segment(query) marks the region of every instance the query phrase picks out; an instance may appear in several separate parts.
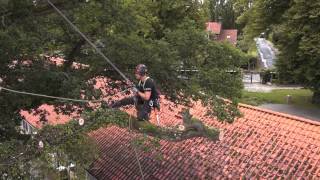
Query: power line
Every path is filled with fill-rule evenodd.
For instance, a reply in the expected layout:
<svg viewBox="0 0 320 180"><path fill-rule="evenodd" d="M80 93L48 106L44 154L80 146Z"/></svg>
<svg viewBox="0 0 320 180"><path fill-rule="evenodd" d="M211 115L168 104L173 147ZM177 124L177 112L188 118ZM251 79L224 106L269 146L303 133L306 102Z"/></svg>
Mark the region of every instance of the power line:
<svg viewBox="0 0 320 180"><path fill-rule="evenodd" d="M86 100L75 99L60 97L54 96L50 96L41 94L25 92L23 91L19 91L7 88L1 87L0 85L0 93L2 89L3 90L14 93L19 94L34 96L41 97L56 99L71 101L76 102L86 102L84 103L93 102L100 102L103 100L96 100L92 101ZM134 145L132 145L132 146L137 163L141 174L142 180L144 180L144 174L141 165L138 155L138 154ZM131 130L131 126L132 122L131 116L130 114L129 121L129 131L132 132ZM0 166L9 166L15 163L10 162L12 163L4 164L0 164ZM121 92L123 92L127 90L127 89L123 91ZM24 153L20 154L21 155Z"/></svg>
<svg viewBox="0 0 320 180"><path fill-rule="evenodd" d="M81 102L85 103L94 102L100 102L103 100L88 100L76 99L61 97L56 96L52 96L41 94L27 92L15 90L7 88L1 87L0 85L0 91L3 90L13 93L27 95L41 97L49 98L53 99L57 99L66 101Z"/></svg>
<svg viewBox="0 0 320 180"><path fill-rule="evenodd" d="M64 18L73 29L81 35L96 51L119 73L123 78L126 82L130 82L128 78L110 61L108 57L107 57L97 48L95 44L94 44L74 25L59 9L49 0L46 1ZM135 147L133 147L136 159L137 160L141 175L143 180L144 180L144 175L141 166ZM129 122L129 129L131 128ZM128 121L131 121L131 117L130 120Z"/></svg>
<svg viewBox="0 0 320 180"><path fill-rule="evenodd" d="M87 37L67 18L50 0L47 0L48 3L65 19L72 28L82 36L98 53L99 54L119 73L126 82L130 82L128 78L111 62L109 58L104 55ZM76 99L67 98L54 96L50 96L41 94L25 92L23 91L19 91L7 88L1 87L0 85L0 92L2 89L10 92L19 94L35 96L48 98L64 100L68 101L81 102L86 102L84 103L93 102L101 102L101 100L97 100L93 101ZM141 166L138 156L137 152L134 146L133 147L134 153L137 161L142 178L144 180L144 175ZM129 124L129 128L130 130L130 126ZM128 121L131 121L131 117L130 120Z"/></svg>
<svg viewBox="0 0 320 180"><path fill-rule="evenodd" d="M111 62L109 58L104 55L100 50L100 49L97 48L95 44L91 42L89 38L87 38L85 34L84 34L69 20L55 5L49 0L46 1L62 16L73 29L81 35L81 37L85 39L98 53L100 55L117 71L122 77L125 81L129 82L129 79Z"/></svg>

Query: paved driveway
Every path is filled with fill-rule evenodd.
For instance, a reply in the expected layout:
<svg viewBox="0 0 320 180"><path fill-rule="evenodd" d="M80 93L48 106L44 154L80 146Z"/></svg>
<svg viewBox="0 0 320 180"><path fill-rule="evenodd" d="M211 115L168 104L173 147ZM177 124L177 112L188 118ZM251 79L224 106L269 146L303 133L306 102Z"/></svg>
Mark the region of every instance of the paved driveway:
<svg viewBox="0 0 320 180"><path fill-rule="evenodd" d="M318 121L320 121L320 108L308 108L295 106L291 105L283 104L262 104L264 105L260 105L259 107L275 111L289 114L302 117L313 120Z"/></svg>
<svg viewBox="0 0 320 180"><path fill-rule="evenodd" d="M272 92L272 90L289 89L301 89L304 87L296 86L283 86L269 85L257 83L244 83L244 88L246 91L253 92Z"/></svg>

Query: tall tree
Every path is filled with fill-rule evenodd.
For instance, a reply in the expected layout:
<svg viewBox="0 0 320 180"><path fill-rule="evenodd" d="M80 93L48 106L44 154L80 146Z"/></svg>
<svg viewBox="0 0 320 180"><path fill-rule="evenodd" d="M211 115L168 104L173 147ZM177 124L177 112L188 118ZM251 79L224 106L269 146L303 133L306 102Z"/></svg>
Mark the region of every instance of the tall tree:
<svg viewBox="0 0 320 180"><path fill-rule="evenodd" d="M209 0L205 2L208 4L208 7L210 15L210 20L213 21L217 22L221 22L224 29L231 29L238 28L236 22L237 15L235 11L234 6L235 0Z"/></svg>
<svg viewBox="0 0 320 180"><path fill-rule="evenodd" d="M205 17L199 3L193 0L159 1L145 0L141 1L127 0L53 0L54 4L63 11L74 24L85 34L129 77L133 79L132 70L137 63L145 63L149 68L152 75L157 81L163 94L179 103L186 103L184 99L201 99L213 107L211 112L223 121L232 122L237 114L236 107L236 100L240 95L242 85L240 75L235 73L231 74L230 71L237 72L241 64L247 57L230 45L212 42L205 37ZM0 26L0 70L1 86L18 90L50 95L74 98L81 98L81 92L85 92L86 99L93 99L100 98L100 93L93 88L93 83L89 83L92 78L103 75L116 80L122 79L69 25L44 1L16 0L1 1L0 14L2 18ZM13 153L20 153L12 147L16 145L22 146L29 137L21 137L16 129L20 122L19 110L30 110L36 108L45 103L54 105L66 113L72 112L74 105L90 110L87 104L68 103L44 98L19 95L0 91L0 152ZM27 164L18 164L10 174L16 178L23 177L26 172ZM63 57L67 61L62 68L51 63L47 57ZM75 69L71 66L73 62L77 62L89 65L89 69ZM187 79L182 79L182 72L186 69L198 70L198 73L186 75ZM62 151L75 142L56 147ZM231 99L235 103L227 103L217 96ZM53 132L66 128L58 126ZM49 134L45 133L45 137L52 136L56 133ZM0 161L2 157L6 153L1 153Z"/></svg>
<svg viewBox="0 0 320 180"><path fill-rule="evenodd" d="M280 78L282 81L299 83L310 89L314 92L312 103L320 104L320 48L320 8L319 1L315 0L308 1L308 4L301 0L294 0L290 7L283 16L284 21L280 25L276 27L273 38L274 42L278 45L280 52L279 60L277 65L280 73Z"/></svg>
<svg viewBox="0 0 320 180"><path fill-rule="evenodd" d="M278 24L283 22L282 16L289 7L291 0L285 0L280 2L271 0L257 0L253 1L249 0L237 0L236 6L237 12L241 13L236 22L242 27L244 27L243 31L244 35L244 39L245 43L250 44L254 44L254 38L259 36L262 32L268 33L272 32L273 27Z"/></svg>
<svg viewBox="0 0 320 180"><path fill-rule="evenodd" d="M298 83L306 87L311 89L314 93L312 102L319 104L320 100L319 86L320 80L318 71L319 65L319 54L318 50L319 46L319 5L318 1L314 0L307 3L301 0L287 0L283 1L265 0L254 0L252 7L245 11L238 19L238 23L245 25L244 32L244 44L254 44L253 38L259 36L263 31L276 44L280 52L277 64L277 68L279 72L281 82L286 83ZM248 2L243 0L238 0L239 6L244 5Z"/></svg>

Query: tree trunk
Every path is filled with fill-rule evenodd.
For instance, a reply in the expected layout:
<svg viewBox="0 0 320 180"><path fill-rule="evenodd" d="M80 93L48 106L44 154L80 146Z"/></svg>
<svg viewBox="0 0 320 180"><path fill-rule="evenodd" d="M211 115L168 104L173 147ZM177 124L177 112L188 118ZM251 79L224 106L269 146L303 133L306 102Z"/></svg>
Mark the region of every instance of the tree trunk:
<svg viewBox="0 0 320 180"><path fill-rule="evenodd" d="M82 38L81 40L76 43L70 53L67 55L65 64L64 65L64 70L67 70L72 67L74 60L75 56L80 53L81 47L86 43L85 39Z"/></svg>
<svg viewBox="0 0 320 180"><path fill-rule="evenodd" d="M320 91L314 91L312 99L312 103L315 104L320 104Z"/></svg>

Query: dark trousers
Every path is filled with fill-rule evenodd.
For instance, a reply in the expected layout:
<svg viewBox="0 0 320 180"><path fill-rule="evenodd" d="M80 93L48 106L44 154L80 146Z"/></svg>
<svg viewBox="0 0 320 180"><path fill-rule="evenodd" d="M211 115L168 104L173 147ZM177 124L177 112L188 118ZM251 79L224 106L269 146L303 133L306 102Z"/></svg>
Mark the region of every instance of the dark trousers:
<svg viewBox="0 0 320 180"><path fill-rule="evenodd" d="M137 112L137 116L138 120L149 120L149 118L151 111L151 107L148 102L149 101L144 101L140 98L136 96L132 96L130 97L124 98L118 101L114 102L111 106L111 108L117 108L128 105L135 105Z"/></svg>

